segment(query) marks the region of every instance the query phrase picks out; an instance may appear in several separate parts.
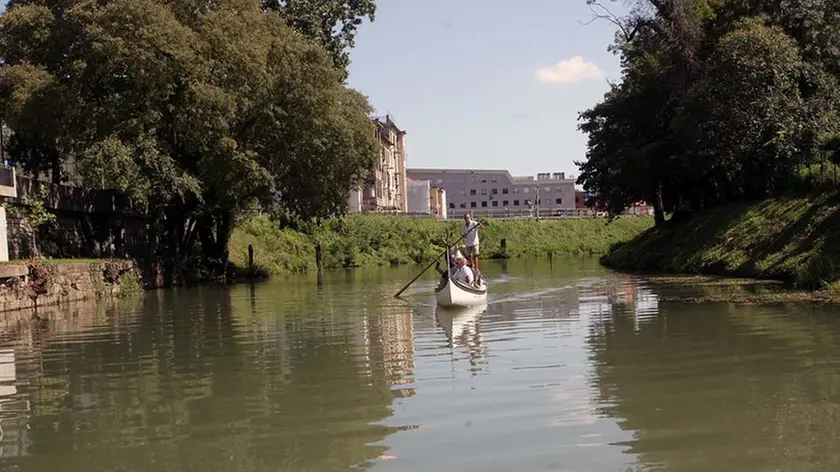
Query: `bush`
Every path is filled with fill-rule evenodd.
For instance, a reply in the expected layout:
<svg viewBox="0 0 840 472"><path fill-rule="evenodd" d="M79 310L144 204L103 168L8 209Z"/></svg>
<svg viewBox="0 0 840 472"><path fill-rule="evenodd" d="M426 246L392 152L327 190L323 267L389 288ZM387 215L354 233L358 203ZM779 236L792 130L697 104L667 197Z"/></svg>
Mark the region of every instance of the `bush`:
<svg viewBox="0 0 840 472"><path fill-rule="evenodd" d="M245 221L236 228L231 239L231 262L247 267L248 244L255 247L255 262L274 275L315 269L315 247L321 244L323 268L339 268L380 266L428 262L443 252L446 244L455 241L460 235L461 221L442 222L429 218L413 218L389 215L355 215L328 220L309 234L289 229L280 229L279 225L265 216L256 217ZM488 225L480 230L482 258L541 257L548 255L574 255L603 254L613 245L630 239L652 226L652 218L627 216L608 223L602 218L551 220L486 220ZM506 239L506 249L502 249L501 241Z"/></svg>

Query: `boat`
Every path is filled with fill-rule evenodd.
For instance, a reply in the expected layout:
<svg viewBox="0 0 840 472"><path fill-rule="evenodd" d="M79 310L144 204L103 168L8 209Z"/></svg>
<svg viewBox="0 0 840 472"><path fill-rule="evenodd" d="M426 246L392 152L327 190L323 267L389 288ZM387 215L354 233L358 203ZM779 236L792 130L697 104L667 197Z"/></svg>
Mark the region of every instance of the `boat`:
<svg viewBox="0 0 840 472"><path fill-rule="evenodd" d="M444 307L469 307L486 303L487 290L487 286L483 276L478 286L470 285L454 280L452 276L454 269L450 268L447 275L439 286L435 288L437 305Z"/></svg>

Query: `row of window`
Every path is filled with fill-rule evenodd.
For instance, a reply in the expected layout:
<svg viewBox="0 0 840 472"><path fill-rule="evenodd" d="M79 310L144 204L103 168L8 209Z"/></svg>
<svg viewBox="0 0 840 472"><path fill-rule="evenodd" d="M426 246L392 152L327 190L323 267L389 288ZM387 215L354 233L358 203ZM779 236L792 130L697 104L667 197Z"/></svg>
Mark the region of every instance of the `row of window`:
<svg viewBox="0 0 840 472"><path fill-rule="evenodd" d="M499 194L499 189L495 188L489 189L483 188L481 189L469 189L469 195L474 196L478 194L483 195L488 195L488 189L490 194L495 195ZM532 192L530 187L525 187L523 188L512 188L512 194L526 193L525 194ZM551 193L551 187L541 187L538 192L547 193ZM510 192L508 188L501 188L501 194L506 195ZM467 192L466 190L461 190L461 195L466 196ZM562 193L562 188L558 187L557 191ZM537 189L535 188L533 193L537 193Z"/></svg>
<svg viewBox="0 0 840 472"><path fill-rule="evenodd" d="M470 208L476 208L479 206L479 202L472 201L468 203ZM490 207L500 207L500 202L496 200L490 202ZM480 207L484 208L488 207L488 201L480 201ZM561 205L563 202L562 198L558 198L554 200L556 205ZM508 207L510 202L506 200L501 201L501 206ZM513 200L513 206L516 207L520 206L520 200ZM459 208L467 208L467 202L463 202L459 204ZM528 206L532 204L532 200L525 200L523 205ZM450 201L449 206L450 209L455 209L455 203ZM538 205L542 204L541 199L537 199L537 203Z"/></svg>
<svg viewBox="0 0 840 472"><path fill-rule="evenodd" d="M469 177L451 177L447 179L448 183L456 184L471 183L488 183L488 179L490 183L498 183L499 179L496 177L487 178ZM445 179L439 178L436 180L437 184L443 184Z"/></svg>

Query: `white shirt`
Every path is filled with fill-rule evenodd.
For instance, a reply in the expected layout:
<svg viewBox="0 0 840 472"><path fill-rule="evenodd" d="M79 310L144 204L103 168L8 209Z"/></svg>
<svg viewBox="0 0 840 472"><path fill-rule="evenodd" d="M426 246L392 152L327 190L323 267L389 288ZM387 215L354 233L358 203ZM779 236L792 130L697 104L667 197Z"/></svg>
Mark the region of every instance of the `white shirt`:
<svg viewBox="0 0 840 472"><path fill-rule="evenodd" d="M475 246L479 245L479 240L478 229L475 229L468 234L465 239L466 241L465 245L468 247ZM478 225L478 222L472 219L469 224L466 224L462 227L461 232L462 235L466 233Z"/></svg>
<svg viewBox="0 0 840 472"><path fill-rule="evenodd" d="M471 284L474 279L474 275L471 268L465 265L456 270L453 275L454 280L463 283Z"/></svg>

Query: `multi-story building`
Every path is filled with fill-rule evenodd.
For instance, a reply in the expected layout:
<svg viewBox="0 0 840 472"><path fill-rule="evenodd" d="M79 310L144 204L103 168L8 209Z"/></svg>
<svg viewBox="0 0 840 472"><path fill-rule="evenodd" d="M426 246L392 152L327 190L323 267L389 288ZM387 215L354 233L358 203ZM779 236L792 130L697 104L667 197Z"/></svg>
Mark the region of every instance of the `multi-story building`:
<svg viewBox="0 0 840 472"><path fill-rule="evenodd" d="M374 132L379 142L379 151L375 165L362 184L361 188L352 192L349 199L350 213L367 212L406 212L408 207L406 185L406 167L405 138L406 132L402 130L395 124L390 115L374 119Z"/></svg>
<svg viewBox="0 0 840 472"><path fill-rule="evenodd" d="M408 177L414 181L427 180L433 185L446 191L448 218L461 218L467 212L477 216L511 217L520 216L549 216L575 212L575 179L565 177L565 173L541 173L534 177L515 177L505 170L451 169L425 169L415 168L406 170Z"/></svg>

